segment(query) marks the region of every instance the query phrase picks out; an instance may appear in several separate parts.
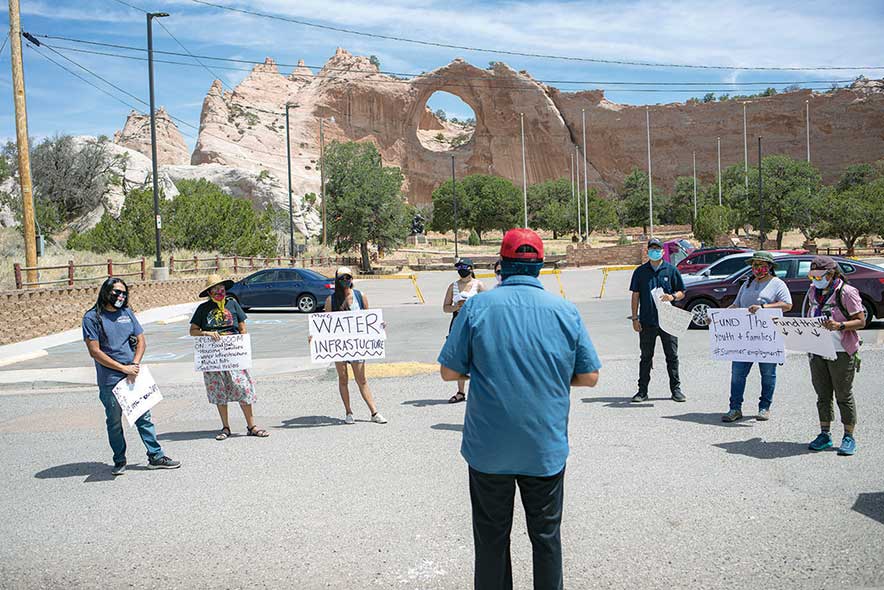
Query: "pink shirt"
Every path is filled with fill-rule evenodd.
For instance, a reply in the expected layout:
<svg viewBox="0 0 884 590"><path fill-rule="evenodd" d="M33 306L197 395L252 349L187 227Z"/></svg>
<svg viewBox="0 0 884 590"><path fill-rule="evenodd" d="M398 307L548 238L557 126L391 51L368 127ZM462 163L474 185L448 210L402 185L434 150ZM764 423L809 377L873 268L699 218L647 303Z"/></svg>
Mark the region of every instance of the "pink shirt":
<svg viewBox="0 0 884 590"><path fill-rule="evenodd" d="M829 314L834 321L839 322L849 321L851 317L845 317L837 303L835 291L841 288L841 303L851 316L864 311L860 294L856 288L838 279L827 299L820 305L817 300L815 287L811 285L807 297L809 316L814 317ZM847 354L852 355L859 351L860 339L857 330L846 330L840 333L842 347Z"/></svg>

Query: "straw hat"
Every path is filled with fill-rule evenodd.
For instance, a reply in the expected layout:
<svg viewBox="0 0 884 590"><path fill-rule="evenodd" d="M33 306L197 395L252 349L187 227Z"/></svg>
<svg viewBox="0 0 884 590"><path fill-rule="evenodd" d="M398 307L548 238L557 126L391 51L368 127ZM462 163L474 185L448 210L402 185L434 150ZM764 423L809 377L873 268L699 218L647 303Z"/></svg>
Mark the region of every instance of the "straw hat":
<svg viewBox="0 0 884 590"><path fill-rule="evenodd" d="M234 281L228 279L224 279L218 274L213 274L207 277L204 290L200 292L199 297L204 297L208 296L210 289L217 285L223 285L227 291L234 285Z"/></svg>

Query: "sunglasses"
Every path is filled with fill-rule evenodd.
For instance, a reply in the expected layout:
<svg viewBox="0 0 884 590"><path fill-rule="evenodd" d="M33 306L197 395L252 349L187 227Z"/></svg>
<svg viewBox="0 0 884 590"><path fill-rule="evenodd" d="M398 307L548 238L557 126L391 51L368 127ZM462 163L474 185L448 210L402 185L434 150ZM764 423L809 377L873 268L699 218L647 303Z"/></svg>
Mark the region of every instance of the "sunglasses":
<svg viewBox="0 0 884 590"><path fill-rule="evenodd" d="M750 267L755 268L768 268L770 264L762 262L758 262L756 263L751 263Z"/></svg>
<svg viewBox="0 0 884 590"><path fill-rule="evenodd" d="M113 296L117 297L121 296L127 296L127 291L124 290L114 289L110 292Z"/></svg>
<svg viewBox="0 0 884 590"><path fill-rule="evenodd" d="M808 274L808 278L812 280L818 280L823 279L827 276L828 272L826 271L812 271Z"/></svg>
<svg viewBox="0 0 884 590"><path fill-rule="evenodd" d="M352 277L349 275L341 275L337 278L339 278L339 280L352 280Z"/></svg>

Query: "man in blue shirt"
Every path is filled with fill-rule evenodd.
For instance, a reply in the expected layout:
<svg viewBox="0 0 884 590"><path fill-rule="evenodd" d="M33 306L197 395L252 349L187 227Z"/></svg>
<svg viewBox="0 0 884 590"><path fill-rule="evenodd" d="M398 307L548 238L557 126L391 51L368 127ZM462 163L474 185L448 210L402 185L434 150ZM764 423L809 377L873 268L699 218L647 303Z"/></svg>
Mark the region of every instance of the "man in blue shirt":
<svg viewBox="0 0 884 590"><path fill-rule="evenodd" d="M122 423L122 410L113 393L114 387L125 378L134 381L138 374L146 345L142 327L128 306L129 298L128 287L122 279L109 277L100 288L96 305L85 314L82 323L82 334L89 353L95 363L100 400L105 408L108 440L113 451L114 466L111 473L115 476L124 474L126 469L126 444ZM148 410L134 423L147 450L148 469L174 469L180 467L180 463L165 455L156 437L155 428Z"/></svg>
<svg viewBox="0 0 884 590"><path fill-rule="evenodd" d="M678 338L660 330L657 310L650 291L656 288L661 288L665 294L660 299L665 302L678 301L684 297L684 283L681 275L675 266L663 260L663 243L658 238L651 238L648 243L648 251L649 261L636 269L632 276L630 290L632 292L631 305L633 329L639 333L641 353L638 386L638 391L630 400L635 403L648 401L648 389L656 342L658 335L662 343L669 377L671 397L674 401L683 402L687 400L680 387L678 359Z"/></svg>
<svg viewBox="0 0 884 590"><path fill-rule="evenodd" d="M468 463L475 550L475 589L511 590L510 536L516 483L520 490L533 549L534 587L552 590L563 588L561 539L560 532L565 464L569 452L567 431L571 386L595 386L601 364L575 305L545 291L537 277L543 265L543 243L539 236L529 229L514 229L506 233L500 250L502 283L495 289L470 298L461 309L438 359L443 380L452 381L469 376L471 383L466 411L461 453Z"/></svg>

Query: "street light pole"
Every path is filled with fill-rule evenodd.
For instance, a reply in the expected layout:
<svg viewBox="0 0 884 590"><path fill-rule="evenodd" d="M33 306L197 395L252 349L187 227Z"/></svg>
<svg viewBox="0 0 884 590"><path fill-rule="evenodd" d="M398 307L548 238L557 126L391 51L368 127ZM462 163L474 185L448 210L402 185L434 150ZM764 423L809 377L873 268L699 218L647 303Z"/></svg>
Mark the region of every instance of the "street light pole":
<svg viewBox="0 0 884 590"><path fill-rule="evenodd" d="M291 160L290 120L289 115L289 109L297 106L286 102L285 109L286 133L286 147L287 167L288 189L289 216L290 218L290 256L294 258L294 241L293 206L292 183Z"/></svg>
<svg viewBox="0 0 884 590"><path fill-rule="evenodd" d="M808 164L811 160L810 147L810 128L809 105L809 100L805 100L806 108L806 146L807 160Z"/></svg>
<svg viewBox="0 0 884 590"><path fill-rule="evenodd" d="M723 205L722 204L722 187L721 164L721 145L720 137L717 138L717 148L718 170L718 194L719 206Z"/></svg>
<svg viewBox="0 0 884 590"><path fill-rule="evenodd" d="M521 138L522 164L523 180L524 219L524 227L528 229L528 217L527 194L527 172L526 165L525 146L524 123L524 114L520 112Z"/></svg>
<svg viewBox="0 0 884 590"><path fill-rule="evenodd" d="M320 188L322 232L322 246L327 247L327 221L326 214L327 210L324 189L324 181L325 177L324 172L324 142L323 125L324 119L320 118L319 135L320 133Z"/></svg>
<svg viewBox="0 0 884 590"><path fill-rule="evenodd" d="M575 176L576 182L575 184L578 207L578 223L577 232L578 236L583 236L582 232L580 214L580 203L581 199L580 188L580 167L579 163L580 157L580 148L578 144L575 147L574 159L575 165ZM584 216L588 213L584 210L583 212Z"/></svg>
<svg viewBox="0 0 884 590"><path fill-rule="evenodd" d="M580 206L580 202L579 198L575 198L575 178L574 161L575 155L571 152L570 157L571 170L570 168L571 176L571 192L572 200L576 200L577 208L577 220L576 233L579 238L580 235L581 219Z"/></svg>
<svg viewBox="0 0 884 590"><path fill-rule="evenodd" d="M168 271L163 265L161 254L161 227L162 223L160 214L159 203L158 170L155 111L154 75L153 64L152 18L168 17L169 13L146 13L147 29L148 62L149 76L149 93L152 175L152 184L155 219L155 253L154 270L152 274L154 279L163 279L168 278Z"/></svg>
<svg viewBox="0 0 884 590"><path fill-rule="evenodd" d="M453 207L454 217L454 230L455 252L455 259L459 258L458 243L458 206L456 190L455 161L454 155L452 153L451 158L452 188Z"/></svg>
<svg viewBox="0 0 884 590"><path fill-rule="evenodd" d="M743 120L744 142L744 178L745 188L748 193L748 154L747 131L746 103L744 101L743 106Z"/></svg>
<svg viewBox="0 0 884 590"><path fill-rule="evenodd" d="M764 230L764 210L763 187L762 160L762 137L758 136L758 191L760 216L759 231L759 249L763 250L766 240L766 236Z"/></svg>
<svg viewBox="0 0 884 590"><path fill-rule="evenodd" d="M585 109L582 109L582 127L583 151L584 181L584 212L585 232L588 240L589 235L588 194L588 181L587 158L586 128Z"/></svg>
<svg viewBox="0 0 884 590"><path fill-rule="evenodd" d="M653 209L652 186L651 148L650 139L650 132L649 109L650 108L646 107L647 142L648 164L649 203L649 228L650 232L649 237L653 237L654 233L653 220Z"/></svg>
<svg viewBox="0 0 884 590"><path fill-rule="evenodd" d="M697 189L696 166L696 152L692 152L693 166L693 200L694 220L694 224L696 224L697 216Z"/></svg>

